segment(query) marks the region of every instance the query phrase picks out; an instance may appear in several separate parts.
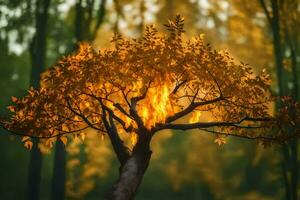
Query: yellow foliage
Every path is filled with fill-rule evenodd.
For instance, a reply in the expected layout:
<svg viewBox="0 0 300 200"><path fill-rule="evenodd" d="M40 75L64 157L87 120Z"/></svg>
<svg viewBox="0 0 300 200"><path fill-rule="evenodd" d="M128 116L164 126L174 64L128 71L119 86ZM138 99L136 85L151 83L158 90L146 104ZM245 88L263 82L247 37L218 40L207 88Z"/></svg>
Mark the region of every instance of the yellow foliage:
<svg viewBox="0 0 300 200"><path fill-rule="evenodd" d="M27 139L24 143L24 145L27 149L31 150L33 145L32 141L28 140Z"/></svg>
<svg viewBox="0 0 300 200"><path fill-rule="evenodd" d="M218 137L213 141L216 143L220 146L226 144L227 143L224 137Z"/></svg>
<svg viewBox="0 0 300 200"><path fill-rule="evenodd" d="M84 146L81 139L76 139L70 142L70 143L67 147L67 151L70 156L70 158L67 162L68 175L66 185L67 192L67 196L71 198L81 198L93 189L96 181L100 178L106 177L110 166L111 152L109 148L109 141L104 141L100 139L98 133L92 130L86 130L86 136ZM80 162L79 158L80 153L84 153L86 160L82 163Z"/></svg>
<svg viewBox="0 0 300 200"><path fill-rule="evenodd" d="M68 140L66 136L63 136L59 138L62 142L65 146L67 144L67 140Z"/></svg>
<svg viewBox="0 0 300 200"><path fill-rule="evenodd" d="M213 115L215 121L231 121L239 119L244 116L259 117L268 115L267 105L270 100L268 76L264 73L255 77L250 67L242 63L238 64L225 52L212 50L210 46L205 44L202 35L191 40L183 40L183 19L178 16L175 21L170 21L166 27L168 31L168 35L160 35L154 26L147 26L143 39L137 40L126 39L121 36L115 36L112 41L116 46L110 49L104 49L97 52L90 46L86 44L81 45L77 54L66 57L42 75L41 90L30 89L28 95L21 99L16 99L15 114L8 126L19 131L26 131L29 135L54 137L60 134L73 133L75 137L79 136L81 140L85 139L84 129L90 127L105 131L103 120L103 106L110 112L114 112L114 117L123 121L124 125L117 123L116 127L119 133L124 132L137 132L138 125L136 116L131 111L136 110L137 114L141 119L145 127L150 131L161 124L165 123L167 119L189 105L192 101L205 102L216 98L221 95L228 99L224 102L217 102L205 105L198 110L194 110L190 123L199 121L200 115ZM52 147L53 141L44 140L48 146Z"/></svg>

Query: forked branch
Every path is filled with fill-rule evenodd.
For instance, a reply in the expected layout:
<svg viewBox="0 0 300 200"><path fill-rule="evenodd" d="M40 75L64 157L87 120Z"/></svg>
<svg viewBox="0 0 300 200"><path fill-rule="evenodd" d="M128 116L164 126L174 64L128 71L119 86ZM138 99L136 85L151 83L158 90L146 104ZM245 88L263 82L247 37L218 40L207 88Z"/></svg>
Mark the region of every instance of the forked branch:
<svg viewBox="0 0 300 200"><path fill-rule="evenodd" d="M112 145L114 150L121 165L122 166L125 164L128 159L130 155L128 148L125 146L123 141L120 137L118 133L117 129L114 123L112 113L109 113L108 116L109 120L107 120L107 112L103 107L102 118L102 119L104 126L106 129Z"/></svg>
<svg viewBox="0 0 300 200"><path fill-rule="evenodd" d="M211 104L218 102L225 99L223 98L225 97L221 96L219 97L214 99L201 102L196 102L192 101L186 108L181 111L178 112L173 115L168 117L166 120L166 122L167 124L173 122L178 119L185 116L190 113L195 109L200 106L203 106Z"/></svg>

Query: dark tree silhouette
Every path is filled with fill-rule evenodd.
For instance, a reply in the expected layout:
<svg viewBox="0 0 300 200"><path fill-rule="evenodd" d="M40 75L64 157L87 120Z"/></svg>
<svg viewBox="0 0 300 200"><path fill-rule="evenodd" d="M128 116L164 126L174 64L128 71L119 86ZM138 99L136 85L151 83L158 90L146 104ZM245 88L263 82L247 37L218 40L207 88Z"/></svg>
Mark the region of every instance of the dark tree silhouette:
<svg viewBox="0 0 300 200"><path fill-rule="evenodd" d="M298 92L298 83L296 54L296 50L291 38L287 24L288 19L287 16L289 15L284 16L284 10L285 4L291 4L291 2L286 2L275 0L259 0L261 6L267 18L268 23L273 37L273 47L274 57L277 75L277 84L280 96L289 95L289 91L287 83L288 78L288 74L284 68L284 62L283 64L284 57L285 47L286 45L291 53L291 58L293 78L293 98L299 101ZM284 184L285 182L285 189L286 199L291 200L298 200L298 141L292 141L288 144L283 144L282 148L283 160L282 165ZM277 105L279 109L283 106L279 103ZM289 10L288 12L293 12Z"/></svg>
<svg viewBox="0 0 300 200"><path fill-rule="evenodd" d="M44 0L42 1L36 1L35 18L36 22L35 27L36 32L33 38L31 45L31 58L32 62L31 79L31 84L33 88L38 89L40 86L40 75L45 69L46 42L47 25L48 13L48 9L50 4L50 0ZM42 157L41 153L38 148L38 139L33 140L33 148L30 154L29 168L28 179L28 200L35 200L39 199L40 191L41 174L42 166Z"/></svg>

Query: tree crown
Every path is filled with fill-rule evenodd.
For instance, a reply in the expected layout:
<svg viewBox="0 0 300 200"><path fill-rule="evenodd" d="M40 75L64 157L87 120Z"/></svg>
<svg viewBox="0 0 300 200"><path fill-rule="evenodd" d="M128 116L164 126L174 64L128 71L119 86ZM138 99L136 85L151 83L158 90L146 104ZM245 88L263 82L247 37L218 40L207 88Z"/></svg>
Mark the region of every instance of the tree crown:
<svg viewBox="0 0 300 200"><path fill-rule="evenodd" d="M210 45L205 44L202 35L189 40L184 39L183 19L178 15L174 21L170 21L166 26L167 34L163 35L158 33L154 26L148 26L143 37L139 39L127 39L117 34L112 40L114 48L96 51L89 45L83 43L76 54L65 57L54 66L42 74L41 88L37 90L31 89L24 98L13 98L14 105L8 108L14 113L10 121L3 124L7 129L26 135L23 141L29 141L29 137L36 137L45 138L60 137L62 141L66 141L65 133L81 134L86 128L93 128L102 133L114 129L118 132L125 132L138 135L141 130L147 131L151 134L166 129L173 129L186 130L198 128L207 131L217 133L218 136L225 134L267 140L273 140L274 136L266 136L260 131L253 132L252 129L270 130L276 123L271 120L269 113L270 102L273 100L269 91L270 81L268 74L264 71L257 76L247 64L236 62L227 52L213 50ZM283 133L275 136L283 139ZM217 127L217 129L208 129L212 127Z"/></svg>

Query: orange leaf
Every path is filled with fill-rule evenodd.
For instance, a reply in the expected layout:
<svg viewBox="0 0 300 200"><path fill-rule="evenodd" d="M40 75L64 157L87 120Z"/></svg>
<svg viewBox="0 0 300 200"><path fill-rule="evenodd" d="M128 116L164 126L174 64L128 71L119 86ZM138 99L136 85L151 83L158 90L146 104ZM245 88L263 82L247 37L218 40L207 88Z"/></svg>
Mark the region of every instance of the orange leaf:
<svg viewBox="0 0 300 200"><path fill-rule="evenodd" d="M7 109L12 112L15 112L15 107L13 106L7 106Z"/></svg>
<svg viewBox="0 0 300 200"><path fill-rule="evenodd" d="M27 139L24 143L24 145L27 149L31 150L33 145L32 141L28 140Z"/></svg>
<svg viewBox="0 0 300 200"><path fill-rule="evenodd" d="M226 144L227 142L224 138L220 137L217 138L213 141L216 143L220 146Z"/></svg>
<svg viewBox="0 0 300 200"><path fill-rule="evenodd" d="M11 98L13 102L16 102L18 99L16 97L12 96Z"/></svg>
<svg viewBox="0 0 300 200"><path fill-rule="evenodd" d="M67 144L67 140L68 140L66 136L63 136L59 138L62 142L65 146Z"/></svg>

